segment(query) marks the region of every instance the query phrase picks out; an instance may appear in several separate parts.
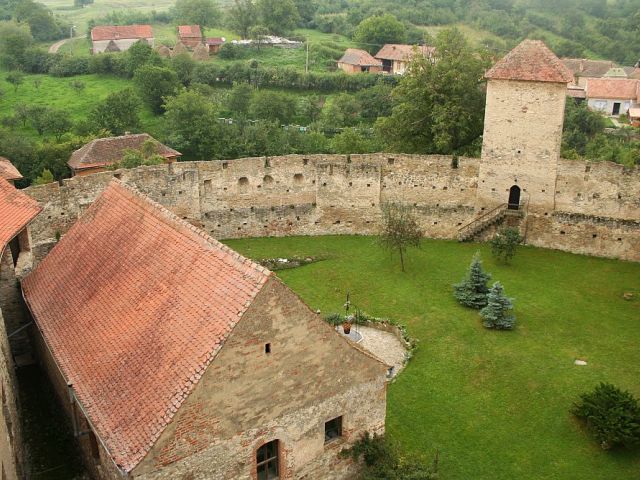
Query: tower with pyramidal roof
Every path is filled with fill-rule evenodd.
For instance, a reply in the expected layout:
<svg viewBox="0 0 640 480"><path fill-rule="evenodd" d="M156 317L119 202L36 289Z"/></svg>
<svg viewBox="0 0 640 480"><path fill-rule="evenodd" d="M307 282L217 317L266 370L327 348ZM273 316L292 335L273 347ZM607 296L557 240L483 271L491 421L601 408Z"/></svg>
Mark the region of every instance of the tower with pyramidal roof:
<svg viewBox="0 0 640 480"><path fill-rule="evenodd" d="M573 75L555 55L541 41L525 40L491 68L485 76L488 81L482 152L477 194L477 212L481 213L506 204L512 209L524 208L533 213L553 212L555 187L562 134L567 83L573 81Z"/></svg>

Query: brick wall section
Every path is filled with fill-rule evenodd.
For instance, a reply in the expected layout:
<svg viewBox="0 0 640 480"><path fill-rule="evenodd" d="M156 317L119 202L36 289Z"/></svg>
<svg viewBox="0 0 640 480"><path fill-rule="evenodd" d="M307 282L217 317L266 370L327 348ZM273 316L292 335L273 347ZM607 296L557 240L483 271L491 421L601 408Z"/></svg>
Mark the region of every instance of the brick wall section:
<svg viewBox="0 0 640 480"><path fill-rule="evenodd" d="M473 219L483 205L476 203L481 168L479 159L459 158L458 168L452 168L452 157L387 154L365 155L296 155L203 162L185 162L102 173L65 180L62 187L55 183L26 189L45 209L30 226L36 259L43 257L55 242L56 232L64 234L83 210L98 196L114 175L218 238L265 236L339 234L375 234L379 229L382 201L399 201L413 205L427 236L434 238L455 238L460 227ZM601 256L612 256L640 262L640 251L637 247L640 235L640 168L627 169L613 163L558 160L557 179L551 187L553 204L535 175L518 174L518 183L523 189L523 199L537 188L542 196L529 207L526 224L527 243L534 245ZM619 225L611 240L604 234L602 224L603 217ZM508 178L503 178L504 183L499 202L508 200ZM515 171L515 163L503 167L508 171ZM483 179L498 178L487 172ZM601 240L592 243L593 233ZM563 213L581 214L570 218Z"/></svg>

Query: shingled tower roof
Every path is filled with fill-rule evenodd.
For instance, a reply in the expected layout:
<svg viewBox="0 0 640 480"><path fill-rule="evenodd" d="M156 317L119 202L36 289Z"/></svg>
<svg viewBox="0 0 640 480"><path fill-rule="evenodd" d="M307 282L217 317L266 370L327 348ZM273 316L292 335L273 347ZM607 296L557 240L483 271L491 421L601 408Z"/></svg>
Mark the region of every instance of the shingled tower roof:
<svg viewBox="0 0 640 480"><path fill-rule="evenodd" d="M524 40L486 72L485 78L499 80L512 80L561 83L569 83L574 81L573 74L543 42L538 40Z"/></svg>
<svg viewBox="0 0 640 480"><path fill-rule="evenodd" d="M95 432L117 465L129 473L146 455L216 356L229 335L270 277L270 272L235 252L119 181L113 180L104 192L87 210L31 274L22 283L24 297L48 347L66 381L70 383Z"/></svg>

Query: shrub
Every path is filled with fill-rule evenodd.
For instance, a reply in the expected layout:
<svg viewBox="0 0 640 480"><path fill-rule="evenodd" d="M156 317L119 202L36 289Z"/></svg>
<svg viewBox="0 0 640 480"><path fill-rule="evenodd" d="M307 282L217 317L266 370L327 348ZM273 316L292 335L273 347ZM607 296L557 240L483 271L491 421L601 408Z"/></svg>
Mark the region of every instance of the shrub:
<svg viewBox="0 0 640 480"><path fill-rule="evenodd" d="M491 278L491 275L484 272L479 254L475 254L473 258L466 276L462 282L454 285L454 295L460 304L470 308L481 309L487 305L487 298L489 291L487 283Z"/></svg>
<svg viewBox="0 0 640 480"><path fill-rule="evenodd" d="M497 233L495 237L491 241L491 247L492 255L497 259L508 264L515 255L517 246L522 240L520 233L515 228L504 228Z"/></svg>
<svg viewBox="0 0 640 480"><path fill-rule="evenodd" d="M623 391L611 384L601 382L592 392L581 395L581 400L574 405L571 411L576 417L584 419L603 449L609 449L617 445L630 446L640 441L640 406L637 399L627 391Z"/></svg>
<svg viewBox="0 0 640 480"><path fill-rule="evenodd" d="M488 293L487 302L487 306L482 309L480 313L483 320L483 325L487 328L502 330L509 330L514 328L515 324L515 317L507 312L513 308L512 300L504 295L504 290L500 282L495 282Z"/></svg>
<svg viewBox="0 0 640 480"><path fill-rule="evenodd" d="M63 55L57 55L52 61L49 71L50 76L64 77L87 74L89 73L89 57Z"/></svg>

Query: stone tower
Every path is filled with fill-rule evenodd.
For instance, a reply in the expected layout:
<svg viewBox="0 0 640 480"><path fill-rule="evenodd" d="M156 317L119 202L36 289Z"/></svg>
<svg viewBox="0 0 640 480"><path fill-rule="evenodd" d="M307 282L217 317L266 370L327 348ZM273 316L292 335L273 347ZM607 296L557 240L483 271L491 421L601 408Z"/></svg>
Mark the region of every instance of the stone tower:
<svg viewBox="0 0 640 480"><path fill-rule="evenodd" d="M567 83L573 81L573 75L551 51L541 41L525 40L491 68L485 76L488 81L482 152L476 203L477 212L487 211L500 205L509 204L509 208L516 209L521 204L531 213L551 212L554 208L555 187L562 134Z"/></svg>

